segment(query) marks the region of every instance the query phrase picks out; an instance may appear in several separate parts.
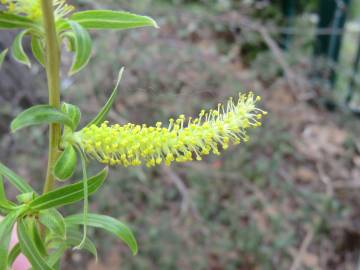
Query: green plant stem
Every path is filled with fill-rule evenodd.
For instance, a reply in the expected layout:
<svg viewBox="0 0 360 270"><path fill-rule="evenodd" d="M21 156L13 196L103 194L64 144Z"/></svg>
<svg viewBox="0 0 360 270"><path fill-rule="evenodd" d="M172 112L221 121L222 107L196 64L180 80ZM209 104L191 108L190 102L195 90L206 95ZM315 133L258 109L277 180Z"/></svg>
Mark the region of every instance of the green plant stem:
<svg viewBox="0 0 360 270"><path fill-rule="evenodd" d="M49 105L50 105L56 108L60 108L60 51L58 39L56 31L53 7L53 0L41 0L42 11L43 15L43 21L45 33L46 51L46 69L48 85L49 101ZM51 124L49 131L49 143L48 164L46 178L43 189L44 194L45 193L53 189L54 185L54 177L52 171L57 158L59 155L59 147L61 135L61 128L59 124Z"/></svg>

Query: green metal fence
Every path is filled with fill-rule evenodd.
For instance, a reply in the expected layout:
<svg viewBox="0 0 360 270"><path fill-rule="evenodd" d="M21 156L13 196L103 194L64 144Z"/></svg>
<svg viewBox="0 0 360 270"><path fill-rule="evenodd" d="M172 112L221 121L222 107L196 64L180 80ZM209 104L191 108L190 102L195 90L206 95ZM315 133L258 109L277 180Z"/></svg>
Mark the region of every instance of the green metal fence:
<svg viewBox="0 0 360 270"><path fill-rule="evenodd" d="M318 0L318 7L317 12L319 20L318 22L316 40L314 46L314 53L315 57L324 58L329 64L326 68L316 72L316 76L319 76L323 79L327 80L334 89L339 71L333 66L338 66L340 53L346 24L351 8L351 4L359 0ZM359 70L360 66L360 33L358 32L357 52L355 54L353 59L351 76L349 76L348 87L346 90L345 104L349 105L356 91L360 91L360 74ZM292 27L293 20L299 6L299 0L282 0L282 7L287 27ZM292 38L290 34L284 34L282 37L282 48L286 50L287 49ZM360 111L355 110L358 114Z"/></svg>

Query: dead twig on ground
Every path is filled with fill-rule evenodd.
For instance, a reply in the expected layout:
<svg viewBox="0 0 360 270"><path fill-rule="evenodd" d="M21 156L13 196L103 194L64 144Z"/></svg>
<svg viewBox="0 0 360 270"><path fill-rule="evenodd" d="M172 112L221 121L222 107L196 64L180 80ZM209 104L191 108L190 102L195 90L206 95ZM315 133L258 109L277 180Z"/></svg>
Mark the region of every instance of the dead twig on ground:
<svg viewBox="0 0 360 270"><path fill-rule="evenodd" d="M360 182L359 180L355 180L347 182L340 180L333 182L333 187L335 190L348 189L359 189L360 187Z"/></svg>
<svg viewBox="0 0 360 270"><path fill-rule="evenodd" d="M181 178L169 167L162 164L161 169L161 170L164 176L172 182L176 187L180 193L182 197L181 208L181 216L186 215L190 208L192 215L198 219L199 219L199 216L196 207L193 202L189 193L188 189Z"/></svg>
<svg viewBox="0 0 360 270"><path fill-rule="evenodd" d="M332 197L333 197L334 193L334 188L331 180L325 172L322 164L319 163L321 162L316 162L316 166L320 179L326 186L326 192L327 196Z"/></svg>
<svg viewBox="0 0 360 270"><path fill-rule="evenodd" d="M222 20L226 23L229 23L229 16L236 21L236 25L240 27L241 29L258 33L261 37L273 55L275 60L282 70L287 83L293 96L295 100L307 100L313 98L313 94L308 91L312 88L307 79L303 76L298 75L291 67L288 62L286 58L285 54L276 41L272 38L271 34L273 33L271 26L263 26L260 22L254 21L254 19L238 13L234 14L234 13L228 16Z"/></svg>
<svg viewBox="0 0 360 270"><path fill-rule="evenodd" d="M301 245L299 250L296 253L296 255L291 267L290 270L295 270L299 269L303 262L304 258L307 253L307 250L311 243L314 237L315 231L314 233L314 228L312 228L308 230L306 235Z"/></svg>

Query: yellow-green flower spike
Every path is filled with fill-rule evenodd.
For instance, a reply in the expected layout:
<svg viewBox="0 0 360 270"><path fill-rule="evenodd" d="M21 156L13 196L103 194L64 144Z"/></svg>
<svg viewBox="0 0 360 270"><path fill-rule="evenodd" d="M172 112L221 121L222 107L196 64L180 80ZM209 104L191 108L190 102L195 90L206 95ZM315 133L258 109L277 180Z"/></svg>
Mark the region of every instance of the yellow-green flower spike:
<svg viewBox="0 0 360 270"><path fill-rule="evenodd" d="M26 16L30 19L35 20L41 20L42 16L41 1L39 0L0 0L1 4L6 6L8 12L18 15ZM53 0L54 11L54 15L56 19L62 18L69 14L70 12L74 10L74 7L66 3L66 0Z"/></svg>
<svg viewBox="0 0 360 270"><path fill-rule="evenodd" d="M187 118L182 114L175 120L170 118L168 127L163 127L161 122L156 123L155 128L144 125L127 124L122 126L117 124L110 126L107 121L99 126L93 125L73 134L71 141L80 147L88 157L96 159L102 163L112 165L135 166L143 164L149 167L162 163L169 165L173 162L186 162L194 159L201 160L203 156L211 153L220 154L219 148L227 149L229 145L248 141L247 129L261 126L260 120L266 112L255 107L256 103L260 98L250 94L240 94L236 104L231 98L225 107L219 104L216 110L206 111L202 110L197 119Z"/></svg>

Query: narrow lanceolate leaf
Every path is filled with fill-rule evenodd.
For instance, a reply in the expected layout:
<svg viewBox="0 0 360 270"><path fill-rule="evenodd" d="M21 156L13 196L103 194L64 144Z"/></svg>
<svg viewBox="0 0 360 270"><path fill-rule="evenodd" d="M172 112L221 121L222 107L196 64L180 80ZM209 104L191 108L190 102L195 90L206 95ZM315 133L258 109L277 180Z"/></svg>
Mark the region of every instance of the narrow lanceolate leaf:
<svg viewBox="0 0 360 270"><path fill-rule="evenodd" d="M34 191L30 185L26 182L26 180L19 176L3 164L0 161L0 174L1 174L16 188L23 193L34 192Z"/></svg>
<svg viewBox="0 0 360 270"><path fill-rule="evenodd" d="M66 234L66 240L64 241L54 236L50 236L49 241L49 248L56 247L58 247L64 244L66 248L72 248L79 244L82 240L83 238L83 234L75 227L67 227ZM88 238L87 237L84 243L83 248L93 254L97 260L97 251L95 246L93 242Z"/></svg>
<svg viewBox="0 0 360 270"><path fill-rule="evenodd" d="M158 28L157 23L151 18L146 16L142 16L122 11L100 10L90 10L88 11L83 11L74 13L70 18L72 20L77 22L87 29L115 29L119 30L149 26Z"/></svg>
<svg viewBox="0 0 360 270"><path fill-rule="evenodd" d="M94 119L85 126L88 127L92 125L98 125L102 123L106 118L116 98L118 91L119 86L122 76L124 69L124 67L122 67L118 75L117 81L115 86L113 90L111 95L106 103Z"/></svg>
<svg viewBox="0 0 360 270"><path fill-rule="evenodd" d="M61 239L65 239L66 237L66 233L65 222L63 217L59 211L54 208L50 209L41 211L39 217L41 225L42 224L54 235L60 238Z"/></svg>
<svg viewBox="0 0 360 270"><path fill-rule="evenodd" d="M5 12L0 11L0 29L7 29L26 28L30 28L35 26L35 23L31 20L23 16L19 16L14 14L12 14Z"/></svg>
<svg viewBox="0 0 360 270"><path fill-rule="evenodd" d="M55 251L54 251L48 256L47 261L48 264L56 269L60 269L60 267L56 267L56 266L59 262L61 258L64 254L67 248L65 243L63 242L58 242L56 247Z"/></svg>
<svg viewBox="0 0 360 270"><path fill-rule="evenodd" d="M17 243L11 250L8 256L8 268L12 269L12 265L16 259L20 254L21 252L21 248L19 243Z"/></svg>
<svg viewBox="0 0 360 270"><path fill-rule="evenodd" d="M47 257L47 251L45 247L44 243L40 235L39 227L36 219L34 218L36 217L29 217L31 218L27 218L26 222L33 241L37 249L44 258Z"/></svg>
<svg viewBox="0 0 360 270"><path fill-rule="evenodd" d="M25 127L36 125L44 124L57 123L66 125L73 129L74 125L70 117L61 111L49 105L36 105L24 111L17 116L11 123L11 131L14 132Z"/></svg>
<svg viewBox="0 0 360 270"><path fill-rule="evenodd" d="M0 69L1 67L3 62L8 51L8 49L6 49L0 53Z"/></svg>
<svg viewBox="0 0 360 270"><path fill-rule="evenodd" d="M65 42L66 47L67 51L71 52L75 52L75 37L74 32L70 31L67 31L63 33L62 32L61 37Z"/></svg>
<svg viewBox="0 0 360 270"><path fill-rule="evenodd" d="M137 253L138 249L137 243L135 238L133 234L129 228L125 225L119 221L111 217L102 215L94 214L88 214L87 225L90 226L103 229L113 234L119 238L126 243L131 250L134 255ZM83 222L83 214L78 214L76 215L72 215L65 218L66 226L81 225Z"/></svg>
<svg viewBox="0 0 360 270"><path fill-rule="evenodd" d="M29 205L30 208L35 211L58 207L65 205L71 204L79 201L84 198L84 192L83 181L78 181L80 182L56 189L50 192L44 194L34 199ZM90 195L97 191L102 184L106 178L108 173L108 169L104 168L101 172L94 176L88 179L88 194Z"/></svg>
<svg viewBox="0 0 360 270"><path fill-rule="evenodd" d="M61 154L57 160L54 167L54 172L53 172L56 178L60 181L64 181L70 178L73 174L76 167L77 161L77 154L73 146L69 144Z"/></svg>
<svg viewBox="0 0 360 270"><path fill-rule="evenodd" d="M41 39L35 36L32 36L31 41L31 46L32 52L37 61L43 66L45 66L45 54L43 45Z"/></svg>
<svg viewBox="0 0 360 270"><path fill-rule="evenodd" d="M23 44L22 44L24 36L28 33L28 30L24 30L17 35L14 40L11 48L12 50L12 55L14 59L18 62L28 66L29 68L31 65L30 61L29 59L23 48Z"/></svg>
<svg viewBox="0 0 360 270"><path fill-rule="evenodd" d="M6 212L8 212L15 209L16 205L7 199L5 192L4 184L3 182L3 178L0 173L0 210L2 210Z"/></svg>
<svg viewBox="0 0 360 270"><path fill-rule="evenodd" d="M75 39L75 53L71 68L69 74L70 75L72 75L78 72L83 68L86 66L89 61L91 55L92 47L92 42L89 34L85 28L83 27L78 23L74 21L69 21L69 24L73 31Z"/></svg>
<svg viewBox="0 0 360 270"><path fill-rule="evenodd" d="M25 219L20 219L18 223L17 230L19 240L21 249L23 254L25 255L31 264L33 269L40 270L53 270L53 268L46 262L45 258L38 249L31 236L31 231Z"/></svg>
<svg viewBox="0 0 360 270"><path fill-rule="evenodd" d="M81 151L79 151L82 165L83 177L84 198L83 203L83 238L81 242L74 248L77 249L82 249L86 241L87 237L87 227L88 207L88 185L87 168L86 159L84 155L83 155Z"/></svg>
<svg viewBox="0 0 360 270"><path fill-rule="evenodd" d="M3 179L3 177L0 173L0 201L3 200L7 200L7 199L4 186Z"/></svg>
<svg viewBox="0 0 360 270"><path fill-rule="evenodd" d="M13 211L8 214L1 222L0 220L0 269L3 270L7 269L8 259L8 248L11 236L11 232L17 218L17 212Z"/></svg>

